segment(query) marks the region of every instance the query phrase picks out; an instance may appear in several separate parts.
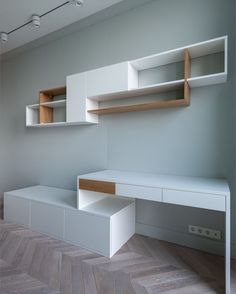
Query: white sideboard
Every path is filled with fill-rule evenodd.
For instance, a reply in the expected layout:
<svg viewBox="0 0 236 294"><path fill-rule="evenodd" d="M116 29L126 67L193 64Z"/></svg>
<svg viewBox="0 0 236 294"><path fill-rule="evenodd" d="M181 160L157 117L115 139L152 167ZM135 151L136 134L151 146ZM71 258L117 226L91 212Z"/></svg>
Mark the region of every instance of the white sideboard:
<svg viewBox="0 0 236 294"><path fill-rule="evenodd" d="M92 205L83 210L76 209L76 192L74 191L42 186L34 186L4 193L4 219L9 222L15 223L77 245L108 257L113 256L129 239L135 232L135 203L133 199L112 199L108 198Z"/></svg>

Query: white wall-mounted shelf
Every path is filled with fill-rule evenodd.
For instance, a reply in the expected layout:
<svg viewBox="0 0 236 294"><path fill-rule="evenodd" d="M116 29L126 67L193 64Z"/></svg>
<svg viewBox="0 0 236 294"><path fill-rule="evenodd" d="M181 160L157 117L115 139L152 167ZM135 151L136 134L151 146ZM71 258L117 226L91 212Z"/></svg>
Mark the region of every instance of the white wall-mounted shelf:
<svg viewBox="0 0 236 294"><path fill-rule="evenodd" d="M196 87L205 86L227 82L227 73L228 53L227 36L217 38L168 51L104 67L73 75L67 77L67 86L43 91L40 92L40 104L26 106L26 125L31 127L46 126L58 126L88 124L98 123L98 114L106 114L139 111L163 108L190 106L190 89ZM182 94L176 95L172 98L161 100L148 101L147 96L161 93L178 91L182 89ZM130 104L122 104L126 98L132 98ZM61 119L57 109L65 109ZM102 105L109 101L114 101L115 105ZM142 97L142 102L136 103L136 97ZM66 94L66 99L53 99L56 98ZM55 113L55 120L53 113Z"/></svg>
<svg viewBox="0 0 236 294"><path fill-rule="evenodd" d="M131 61L129 61L129 64L133 70L131 73L131 79L136 81L130 89L118 92L112 91L109 92L100 90L100 95L89 96L89 99L101 102L119 99L142 96L152 94L157 94L163 92L167 92L175 90L184 89L184 83L188 84L190 88L222 83L226 82L227 78L227 36L222 37L191 45L149 56ZM184 102L184 96L183 99L166 100L157 102L147 103L144 98L143 103L135 104L104 107L88 110L89 113L98 114L107 114L138 111L153 109L188 106L190 104ZM180 63L183 62L183 79L172 80L155 84L149 84L142 86L140 82L140 76L143 71L151 70L161 68L170 64ZM206 71L205 66L206 60L210 56L212 59L216 53L215 58L221 60L222 66L220 69L216 68L210 68ZM196 76L195 68L197 68L200 73ZM121 72L119 76L123 76L125 74ZM96 72L99 77L99 68ZM192 66L194 70L190 70ZM191 75L193 71L195 75Z"/></svg>

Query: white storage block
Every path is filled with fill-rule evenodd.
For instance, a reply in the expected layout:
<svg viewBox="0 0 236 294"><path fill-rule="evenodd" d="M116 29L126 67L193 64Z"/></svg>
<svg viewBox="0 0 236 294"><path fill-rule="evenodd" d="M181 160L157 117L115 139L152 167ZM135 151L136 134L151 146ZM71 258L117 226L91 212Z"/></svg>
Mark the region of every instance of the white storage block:
<svg viewBox="0 0 236 294"><path fill-rule="evenodd" d="M89 71L87 73L87 94L88 98L95 98L101 96L118 92L123 92L132 89L138 88L138 73L129 62L125 62L116 64Z"/></svg>
<svg viewBox="0 0 236 294"><path fill-rule="evenodd" d="M107 197L108 194L96 193L98 194L95 202L90 200L84 202L83 209L76 209L77 205L76 200L77 196L75 191L61 189L43 186L34 186L27 188L5 193L4 197L5 201L5 220L14 223L26 226L32 229L46 234L72 243L105 256L110 257L116 253L124 243L126 243L135 232L135 203L133 199L131 200L114 197ZM85 193L84 197L89 196Z"/></svg>
<svg viewBox="0 0 236 294"><path fill-rule="evenodd" d="M135 232L135 202L133 201L111 197L108 197L83 208L83 210L77 211L67 210L65 220L65 233L66 231L65 239L73 243L108 257L113 256L129 239Z"/></svg>

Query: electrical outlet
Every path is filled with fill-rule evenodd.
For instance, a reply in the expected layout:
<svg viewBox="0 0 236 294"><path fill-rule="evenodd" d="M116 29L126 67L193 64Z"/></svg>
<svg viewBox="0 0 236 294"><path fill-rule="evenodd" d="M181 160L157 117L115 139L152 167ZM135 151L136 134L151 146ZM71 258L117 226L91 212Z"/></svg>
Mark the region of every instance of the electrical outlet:
<svg viewBox="0 0 236 294"><path fill-rule="evenodd" d="M188 232L191 234L193 234L208 238L213 239L220 240L221 238L221 233L220 231L207 228L195 226L193 225L189 225L188 228Z"/></svg>

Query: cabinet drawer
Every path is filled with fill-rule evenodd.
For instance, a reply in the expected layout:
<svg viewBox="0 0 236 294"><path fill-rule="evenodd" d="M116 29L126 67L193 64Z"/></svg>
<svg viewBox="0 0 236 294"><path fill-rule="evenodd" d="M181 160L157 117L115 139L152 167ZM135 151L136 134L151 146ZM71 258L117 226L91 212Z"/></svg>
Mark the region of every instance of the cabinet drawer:
<svg viewBox="0 0 236 294"><path fill-rule="evenodd" d="M79 189L84 190L99 192L104 193L115 194L115 183L112 182L100 181L85 179L79 179Z"/></svg>
<svg viewBox="0 0 236 294"><path fill-rule="evenodd" d="M29 200L10 195L11 194L5 193L4 196L4 218L5 220L13 223L22 225L28 227L29 227L30 223L30 202Z"/></svg>
<svg viewBox="0 0 236 294"><path fill-rule="evenodd" d="M168 203L187 206L199 208L209 209L221 211L225 211L226 207L225 202L225 197L220 195L211 194L207 194L194 192L181 191L164 189L163 192L163 202Z"/></svg>
<svg viewBox="0 0 236 294"><path fill-rule="evenodd" d="M78 245L82 247L96 252L102 254L106 256L110 256L110 217L101 217L96 215L81 211L66 210L65 217L65 240L73 243Z"/></svg>
<svg viewBox="0 0 236 294"><path fill-rule="evenodd" d="M32 201L31 204L31 228L37 231L63 239L64 235L64 209L59 207L34 201Z"/></svg>
<svg viewBox="0 0 236 294"><path fill-rule="evenodd" d="M128 197L133 198L149 200L154 201L162 201L162 190L161 188L149 187L133 185L121 184L117 184L116 187L116 195Z"/></svg>

